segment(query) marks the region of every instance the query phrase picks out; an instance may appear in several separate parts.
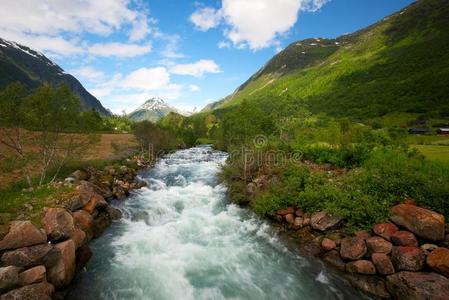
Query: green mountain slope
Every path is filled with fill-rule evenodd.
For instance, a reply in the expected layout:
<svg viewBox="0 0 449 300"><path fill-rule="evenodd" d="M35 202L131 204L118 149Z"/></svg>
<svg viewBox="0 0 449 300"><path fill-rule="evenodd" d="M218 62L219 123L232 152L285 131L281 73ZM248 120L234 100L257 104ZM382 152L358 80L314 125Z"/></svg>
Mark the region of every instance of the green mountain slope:
<svg viewBox="0 0 449 300"><path fill-rule="evenodd" d="M231 95L216 103L209 105L205 110L223 109L239 104L244 98L266 109L275 107L277 99L281 97L297 101L304 101L312 112L317 113L323 112L338 117L370 118L396 112L428 113L449 114L449 0L420 0L401 11L361 31L335 39L310 39L294 43L277 55Z"/></svg>
<svg viewBox="0 0 449 300"><path fill-rule="evenodd" d="M93 108L100 113L106 115L111 114L102 105L99 100L89 93L76 78L71 75L66 73L58 66L41 53L33 50L25 46L9 41L0 38L0 90L9 84L17 81L22 83L30 89L36 88L45 83L57 86L64 83L76 94L80 97L82 106L87 109Z"/></svg>

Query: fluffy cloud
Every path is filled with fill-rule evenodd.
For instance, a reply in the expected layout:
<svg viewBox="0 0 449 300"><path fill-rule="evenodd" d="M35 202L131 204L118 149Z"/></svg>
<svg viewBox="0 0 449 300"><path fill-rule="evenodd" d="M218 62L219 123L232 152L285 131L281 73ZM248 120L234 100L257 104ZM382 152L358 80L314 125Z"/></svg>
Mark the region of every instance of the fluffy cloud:
<svg viewBox="0 0 449 300"><path fill-rule="evenodd" d="M105 75L103 72L96 69L90 66L86 66L78 69L73 70L71 73L82 78L92 82L97 82L103 79Z"/></svg>
<svg viewBox="0 0 449 300"><path fill-rule="evenodd" d="M165 67L156 67L154 68L142 68L134 71L124 78L121 84L122 87L127 88L133 88L143 90L152 90L161 89L169 86L170 82L170 75Z"/></svg>
<svg viewBox="0 0 449 300"><path fill-rule="evenodd" d="M179 64L172 67L171 66L170 72L177 75L188 75L197 77L201 77L202 76L206 73L220 73L221 71L220 67L212 60L203 60L205 59L189 64Z"/></svg>
<svg viewBox="0 0 449 300"><path fill-rule="evenodd" d="M222 0L222 7L218 11L213 8L205 7L199 9L191 15L190 20L199 30L206 31L217 26L222 22L224 25L224 35L236 48L248 48L255 50L273 46L278 47L279 43L278 38L289 31L297 21L299 11L315 11L322 7L328 0L279 0L275 1L269 0ZM223 48L228 44L221 42L218 47Z"/></svg>
<svg viewBox="0 0 449 300"><path fill-rule="evenodd" d="M142 45L135 44L115 43L97 43L99 44L94 44L88 47L87 50L88 53L95 56L112 57L133 57L149 53L152 49L152 46L150 44Z"/></svg>
<svg viewBox="0 0 449 300"><path fill-rule="evenodd" d="M206 31L217 26L218 26L221 21L221 15L220 11L210 7L204 7L206 8L201 8L194 12L190 17L190 21L195 25L196 29L200 30L201 31Z"/></svg>

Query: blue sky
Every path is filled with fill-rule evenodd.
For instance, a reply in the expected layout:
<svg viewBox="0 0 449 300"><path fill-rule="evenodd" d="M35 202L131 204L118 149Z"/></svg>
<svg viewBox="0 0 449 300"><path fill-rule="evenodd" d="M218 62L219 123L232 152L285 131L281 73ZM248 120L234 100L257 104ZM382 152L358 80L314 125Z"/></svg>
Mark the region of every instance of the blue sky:
<svg viewBox="0 0 449 300"><path fill-rule="evenodd" d="M208 0L201 1L173 0L15 0L2 0L0 12L0 37L21 43L41 51L57 63L67 72L75 75L90 92L115 113L130 112L150 97L156 96L181 109L191 110L195 107L199 110L205 105L228 95L274 55L292 42L311 37L331 38L363 28L410 4L412 0Z"/></svg>

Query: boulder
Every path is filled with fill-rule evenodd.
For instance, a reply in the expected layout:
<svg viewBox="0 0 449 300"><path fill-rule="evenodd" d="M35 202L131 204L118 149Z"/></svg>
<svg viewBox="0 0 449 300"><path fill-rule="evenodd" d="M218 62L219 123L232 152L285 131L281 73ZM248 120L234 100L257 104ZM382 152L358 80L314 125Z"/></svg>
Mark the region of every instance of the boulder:
<svg viewBox="0 0 449 300"><path fill-rule="evenodd" d="M2 255L1 260L4 265L10 265L20 267L31 267L40 265L44 265L48 267L54 266L61 256L60 250L49 244L44 244L22 248L6 252Z"/></svg>
<svg viewBox="0 0 449 300"><path fill-rule="evenodd" d="M256 194L257 190L257 185L254 183L252 182L248 184L246 188L246 194L249 196L254 196Z"/></svg>
<svg viewBox="0 0 449 300"><path fill-rule="evenodd" d="M389 254L392 250L393 245L389 242L382 238L378 236L373 237L369 238L366 241L367 248L369 253L371 254L376 253L380 253Z"/></svg>
<svg viewBox="0 0 449 300"><path fill-rule="evenodd" d="M19 274L18 283L20 286L24 286L28 285L42 282L46 281L46 270L45 266L40 265L42 266L37 266L27 270Z"/></svg>
<svg viewBox="0 0 449 300"><path fill-rule="evenodd" d="M74 234L73 233L72 240L73 240L75 245L75 249L77 249L81 246L87 242L86 235L86 233L82 230L78 228L76 228Z"/></svg>
<svg viewBox="0 0 449 300"><path fill-rule="evenodd" d="M444 216L432 211L412 205L404 204L395 205L391 210L391 220L398 225L406 228L423 239L433 241L440 241L444 239L445 231L445 220Z"/></svg>
<svg viewBox="0 0 449 300"><path fill-rule="evenodd" d="M373 226L373 232L377 235L389 241L391 241L391 235L392 235L399 230L397 226L391 223L384 223L380 224L377 224Z"/></svg>
<svg viewBox="0 0 449 300"><path fill-rule="evenodd" d="M88 180L89 178L89 173L85 172L87 171L79 170L75 170L70 176L74 178L78 181Z"/></svg>
<svg viewBox="0 0 449 300"><path fill-rule="evenodd" d="M93 217L87 212L83 210L79 210L74 213L74 220L76 227L77 227L83 230L86 234L86 239L91 240L93 236Z"/></svg>
<svg viewBox="0 0 449 300"><path fill-rule="evenodd" d="M400 246L418 247L418 242L414 234L410 232L406 231L398 231L391 236L391 240L395 245Z"/></svg>
<svg viewBox="0 0 449 300"><path fill-rule="evenodd" d="M73 235L74 231L74 223L72 215L64 208L48 208L42 220L43 228L46 232L49 240L54 242L69 239Z"/></svg>
<svg viewBox="0 0 449 300"><path fill-rule="evenodd" d="M375 299L389 299L391 298L386 288L384 280L378 276L367 275L352 273L345 273L344 276L353 286L362 291L366 293L375 297ZM354 299L362 299L362 297L354 297Z"/></svg>
<svg viewBox="0 0 449 300"><path fill-rule="evenodd" d="M3 250L15 249L44 243L47 241L47 237L45 233L40 230L29 221L16 221L11 223L9 231L6 235L0 242L0 251Z"/></svg>
<svg viewBox="0 0 449 300"><path fill-rule="evenodd" d="M6 292L6 291L10 290L16 286L17 286L19 279L19 270L21 270L17 267L11 266L6 267L0 268L0 293Z"/></svg>
<svg viewBox="0 0 449 300"><path fill-rule="evenodd" d="M324 238L321 243L322 248L326 251L334 250L336 248L336 244L333 240L326 238Z"/></svg>
<svg viewBox="0 0 449 300"><path fill-rule="evenodd" d="M396 270L409 271L419 271L423 269L426 258L422 250L416 247L406 247L400 246L398 247L393 247L392 256L392 261L394 266Z"/></svg>
<svg viewBox="0 0 449 300"><path fill-rule="evenodd" d="M296 217L294 221L294 228L299 229L303 227L303 222L304 222L303 218L299 217Z"/></svg>
<svg viewBox="0 0 449 300"><path fill-rule="evenodd" d="M97 218L94 219L93 224L92 232L94 237L96 238L100 236L107 227L111 224L111 220L108 214L104 212L102 213L100 213Z"/></svg>
<svg viewBox="0 0 449 300"><path fill-rule="evenodd" d="M316 213L311 216L311 225L313 229L320 231L325 231L333 228L337 226L342 220L342 218L336 215L331 215L328 213L324 211Z"/></svg>
<svg viewBox="0 0 449 300"><path fill-rule="evenodd" d="M101 184L100 182L96 182L100 185L98 185L88 181L81 181L79 186L77 186L77 190L79 194L88 199L87 201L90 200L91 195L94 193L102 195L103 197L108 198L112 197L112 193L109 187L109 183L105 184ZM90 178L90 180L94 179L96 178Z"/></svg>
<svg viewBox="0 0 449 300"><path fill-rule="evenodd" d="M94 210L101 210L105 209L108 205L108 204L104 198L104 197L99 194L93 192L89 200L85 206L84 205L83 210L91 214L93 214Z"/></svg>
<svg viewBox="0 0 449 300"><path fill-rule="evenodd" d="M345 263L342 259L338 251L334 250L332 250L324 254L323 259L324 261L342 271L345 270Z"/></svg>
<svg viewBox="0 0 449 300"><path fill-rule="evenodd" d="M394 299L415 300L422 300L426 299L437 300L447 300L449 293L449 280L443 276L435 273L407 272L398 272L398 273L388 276L386 285L389 292L390 292Z"/></svg>
<svg viewBox="0 0 449 300"><path fill-rule="evenodd" d="M277 215L286 216L284 215L293 214L295 213L295 208L291 207L289 207L285 209L281 209L276 212Z"/></svg>
<svg viewBox="0 0 449 300"><path fill-rule="evenodd" d="M285 221L289 224L294 224L295 220L295 216L292 214L288 214L284 216Z"/></svg>
<svg viewBox="0 0 449 300"><path fill-rule="evenodd" d="M307 215L304 216L303 226L310 226L311 222L311 218Z"/></svg>
<svg viewBox="0 0 449 300"><path fill-rule="evenodd" d="M48 270L47 276L48 281L53 284L57 288L66 286L70 283L74 276L75 272L75 245L72 240L68 240L61 243L55 245L55 248L59 249L61 253L60 257L56 264Z"/></svg>
<svg viewBox="0 0 449 300"><path fill-rule="evenodd" d="M300 209L298 209L295 211L295 215L298 217L303 217L304 215L304 211Z"/></svg>
<svg viewBox="0 0 449 300"><path fill-rule="evenodd" d="M92 256L93 254L89 246L87 244L82 246L76 251L76 272L78 272L82 270L85 267Z"/></svg>
<svg viewBox="0 0 449 300"><path fill-rule="evenodd" d="M358 260L362 258L367 252L366 242L362 239L357 237L348 237L343 239L342 238L340 253L342 258L348 260Z"/></svg>
<svg viewBox="0 0 449 300"><path fill-rule="evenodd" d="M445 248L437 248L432 251L427 257L427 263L432 269L441 274L447 277L449 277L449 249Z"/></svg>
<svg viewBox="0 0 449 300"><path fill-rule="evenodd" d="M378 273L382 275L389 275L395 273L395 270L390 258L385 254L383 253L373 253L371 259Z"/></svg>
<svg viewBox="0 0 449 300"><path fill-rule="evenodd" d="M365 230L361 230L363 231L358 231L353 234L357 237L361 238L365 240L369 239L371 237L371 233Z"/></svg>
<svg viewBox="0 0 449 300"><path fill-rule="evenodd" d="M346 271L350 273L355 273L368 275L372 275L376 274L376 269L372 262L368 260L358 260L356 261L350 262L346 264Z"/></svg>
<svg viewBox="0 0 449 300"><path fill-rule="evenodd" d="M444 239L440 244L441 247L444 247L449 248L449 234L446 234L445 238Z"/></svg>
<svg viewBox="0 0 449 300"><path fill-rule="evenodd" d="M1 295L0 300L51 300L54 292L54 286L46 282L40 283L29 285L13 290L5 294Z"/></svg>

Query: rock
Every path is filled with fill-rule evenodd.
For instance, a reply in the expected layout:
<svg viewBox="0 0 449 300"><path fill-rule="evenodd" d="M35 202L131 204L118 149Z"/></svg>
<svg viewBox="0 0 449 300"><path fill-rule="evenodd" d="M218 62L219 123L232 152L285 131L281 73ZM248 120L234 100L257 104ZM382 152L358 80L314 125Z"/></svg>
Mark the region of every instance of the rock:
<svg viewBox="0 0 449 300"><path fill-rule="evenodd" d="M75 170L70 176L74 178L79 181L87 180L89 179L89 175L86 171L80 170Z"/></svg>
<svg viewBox="0 0 449 300"><path fill-rule="evenodd" d="M0 251L3 250L15 249L44 243L47 241L47 237L45 233L41 231L29 221L15 221L17 222L12 222L8 233L0 242Z"/></svg>
<svg viewBox="0 0 449 300"><path fill-rule="evenodd" d="M362 258L367 252L367 248L364 240L360 238L354 237L350 237L342 239L340 253L342 258L348 260L358 260Z"/></svg>
<svg viewBox="0 0 449 300"><path fill-rule="evenodd" d="M424 253L427 256L428 255L434 250L438 248L438 246L433 244L424 244L420 246L420 248Z"/></svg>
<svg viewBox="0 0 449 300"><path fill-rule="evenodd" d="M76 228L74 233L72 237L72 239L75 245L75 249L77 249L83 245L87 242L86 235L86 233L81 229L80 228Z"/></svg>
<svg viewBox="0 0 449 300"><path fill-rule="evenodd" d="M392 256L392 261L394 266L397 271L401 270L404 271L419 271L423 269L425 261L425 256L423 252L419 248L415 247L406 247L401 246L397 247L393 247Z"/></svg>
<svg viewBox="0 0 449 300"><path fill-rule="evenodd" d="M293 226L294 224L294 228L299 229L303 227L303 222L304 222L303 218L299 217L296 217Z"/></svg>
<svg viewBox="0 0 449 300"><path fill-rule="evenodd" d="M82 270L85 267L92 256L93 254L89 246L87 244L82 246L76 251L76 272L78 272Z"/></svg>
<svg viewBox="0 0 449 300"><path fill-rule="evenodd" d="M370 238L366 240L367 249L370 254L376 253L380 253L389 254L392 250L393 245L389 242L382 238L377 236Z"/></svg>
<svg viewBox="0 0 449 300"><path fill-rule="evenodd" d="M373 226L373 232L377 235L389 241L391 241L391 235L392 235L399 230L397 226L391 223L384 223L380 224L377 224Z"/></svg>
<svg viewBox="0 0 449 300"><path fill-rule="evenodd" d="M127 193L123 188L123 187L118 186L114 186L112 193L113 193L113 196L119 200L123 200L126 199L127 195Z"/></svg>
<svg viewBox="0 0 449 300"><path fill-rule="evenodd" d="M292 214L288 214L284 216L285 220L288 224L294 224L295 220L295 216Z"/></svg>
<svg viewBox="0 0 449 300"><path fill-rule="evenodd" d="M447 234L444 239L440 244L441 247L444 247L449 248L449 234Z"/></svg>
<svg viewBox="0 0 449 300"><path fill-rule="evenodd" d="M27 270L19 274L18 281L19 286L24 286L36 283L38 283L46 281L46 270L45 266L40 265L42 266L37 266Z"/></svg>
<svg viewBox="0 0 449 300"><path fill-rule="evenodd" d="M445 248L438 248L434 250L427 256L427 263L432 269L441 274L447 277L449 277L449 249Z"/></svg>
<svg viewBox="0 0 449 300"><path fill-rule="evenodd" d="M252 182L248 184L246 188L246 194L249 196L254 196L256 194L257 190L257 185L254 183Z"/></svg>
<svg viewBox="0 0 449 300"><path fill-rule="evenodd" d="M96 193L101 195L105 198L109 198L112 197L112 193L109 187L109 184L103 184L99 183L101 186L94 184L91 182L85 181L81 181L79 187L78 185L77 189L80 195L82 195L88 199L87 201L90 200L91 194ZM94 178L90 178L91 181Z"/></svg>
<svg viewBox="0 0 449 300"><path fill-rule="evenodd" d="M335 249L336 248L336 244L333 240L326 238L324 238L321 243L322 248L326 251L330 251Z"/></svg>
<svg viewBox="0 0 449 300"><path fill-rule="evenodd" d="M60 258L54 266L49 269L47 274L48 280L51 283L57 288L61 287L66 286L70 283L74 276L75 272L75 245L72 240L68 240L61 243L55 245L55 249L56 248L60 250L61 254Z"/></svg>
<svg viewBox="0 0 449 300"><path fill-rule="evenodd" d="M304 211L300 209L298 209L295 211L295 215L298 217L303 217L304 215Z"/></svg>
<svg viewBox="0 0 449 300"><path fill-rule="evenodd" d="M83 210L79 210L74 213L74 219L76 227L77 227L83 230L86 234L86 236L87 240L91 240L93 236L93 217L87 212Z"/></svg>
<svg viewBox="0 0 449 300"><path fill-rule="evenodd" d="M366 240L371 237L371 233L365 230L361 230L363 231L359 231L354 234L356 237L361 238L365 240Z"/></svg>
<svg viewBox="0 0 449 300"><path fill-rule="evenodd" d="M368 260L359 260L351 262L350 262L346 264L346 271L351 273L355 273L368 275L372 275L376 274L376 269L372 262Z"/></svg>
<svg viewBox="0 0 449 300"><path fill-rule="evenodd" d="M73 185L78 183L79 182L76 178L72 177L68 177L64 179L64 183L67 185Z"/></svg>
<svg viewBox="0 0 449 300"><path fill-rule="evenodd" d="M13 266L10 266L6 267L0 268L0 293L2 293L10 290L16 286L17 286L19 278L19 268Z"/></svg>
<svg viewBox="0 0 449 300"><path fill-rule="evenodd" d="M94 219L93 224L92 232L94 237L96 238L100 236L107 227L111 224L111 220L108 214L106 213L100 213L97 218Z"/></svg>
<svg viewBox="0 0 449 300"><path fill-rule="evenodd" d="M430 210L411 205L403 204L395 205L391 210L391 220L398 225L402 226L422 238L431 241L440 241L444 239L445 229L445 220L444 216Z"/></svg>
<svg viewBox="0 0 449 300"><path fill-rule="evenodd" d="M413 233L406 231L398 231L391 236L391 240L395 245L402 246L416 247L418 246L418 242L416 238Z"/></svg>
<svg viewBox="0 0 449 300"><path fill-rule="evenodd" d="M100 210L101 210L105 209L108 205L108 204L104 198L104 197L99 194L95 193L93 193L90 198L90 199L87 203L83 208L83 210L91 214L93 214L93 213L95 209Z"/></svg>
<svg viewBox="0 0 449 300"><path fill-rule="evenodd" d="M325 231L335 227L342 221L341 217L335 215L331 215L324 211L316 213L311 216L311 225L313 229L320 231Z"/></svg>
<svg viewBox="0 0 449 300"><path fill-rule="evenodd" d="M311 218L306 215L305 214L304 219L303 226L310 226L311 222Z"/></svg>
<svg viewBox="0 0 449 300"><path fill-rule="evenodd" d="M391 299L390 295L387 290L383 279L377 276L357 274L353 273L347 273L343 275L353 286L362 291L370 295L375 296L376 299Z"/></svg>
<svg viewBox="0 0 449 300"><path fill-rule="evenodd" d="M56 249L53 245L47 244L38 245L22 248L6 252L2 255L1 260L4 265L10 265L20 267L31 267L40 265L44 265L47 267L51 267L58 261L61 256L59 249Z"/></svg>
<svg viewBox="0 0 449 300"><path fill-rule="evenodd" d="M46 232L49 240L54 242L63 240L68 239L73 235L74 231L74 223L72 215L64 208L48 208L42 220L43 228Z"/></svg>
<svg viewBox="0 0 449 300"><path fill-rule="evenodd" d="M393 297L394 299L415 300L422 300L426 299L430 300L446 300L449 294L449 280L443 276L435 273L405 272L399 272L389 276L387 276L387 288Z"/></svg>
<svg viewBox="0 0 449 300"><path fill-rule="evenodd" d="M278 215L284 216L289 214L293 214L295 213L295 209L293 207L289 207L285 209L281 209L276 212L277 216Z"/></svg>
<svg viewBox="0 0 449 300"><path fill-rule="evenodd" d="M85 195L78 194L73 196L72 195L71 199L64 203L64 207L72 212L74 212L78 210L83 208L87 203L89 200L90 199L84 196Z"/></svg>
<svg viewBox="0 0 449 300"><path fill-rule="evenodd" d="M345 270L345 263L341 258L340 254L336 250L332 250L324 254L323 259L324 261L342 271Z"/></svg>
<svg viewBox="0 0 449 300"><path fill-rule="evenodd" d="M373 263L376 268L377 272L382 275L389 275L395 273L395 270L390 258L385 254L383 253L373 253L371 258Z"/></svg>
<svg viewBox="0 0 449 300"><path fill-rule="evenodd" d="M29 285L16 289L4 294L0 297L1 300L51 300L54 292L54 286L46 282L40 283Z"/></svg>

